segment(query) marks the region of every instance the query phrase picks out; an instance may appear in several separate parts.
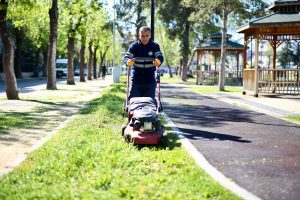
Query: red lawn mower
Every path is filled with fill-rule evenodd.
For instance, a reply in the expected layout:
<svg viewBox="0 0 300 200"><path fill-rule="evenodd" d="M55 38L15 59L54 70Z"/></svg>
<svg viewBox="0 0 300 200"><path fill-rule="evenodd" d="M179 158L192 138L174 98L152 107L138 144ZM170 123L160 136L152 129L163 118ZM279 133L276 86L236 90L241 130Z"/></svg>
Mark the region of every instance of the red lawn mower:
<svg viewBox="0 0 300 200"><path fill-rule="evenodd" d="M163 126L160 121L159 117L159 113L163 110L161 102L160 91L160 72L158 67L156 70L156 98L154 99L150 97L135 97L128 99L129 95L130 81L129 77L130 73L130 67L128 67L127 74L127 88L125 105L124 109L128 116L128 121L127 125L122 128L122 134L126 142L135 144L136 145L158 145L168 146L168 138Z"/></svg>

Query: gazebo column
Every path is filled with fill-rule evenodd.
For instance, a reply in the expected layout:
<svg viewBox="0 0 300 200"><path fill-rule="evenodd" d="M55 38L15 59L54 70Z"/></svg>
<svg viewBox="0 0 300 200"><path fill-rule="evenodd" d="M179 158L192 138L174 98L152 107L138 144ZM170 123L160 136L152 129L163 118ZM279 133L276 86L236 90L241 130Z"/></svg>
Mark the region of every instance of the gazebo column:
<svg viewBox="0 0 300 200"><path fill-rule="evenodd" d="M202 63L203 51L197 51L197 59L196 74L196 85L201 84L202 82L202 72L201 67Z"/></svg>
<svg viewBox="0 0 300 200"><path fill-rule="evenodd" d="M236 55L237 71L237 78L239 78L239 52L237 52Z"/></svg>
<svg viewBox="0 0 300 200"><path fill-rule="evenodd" d="M277 41L277 37L275 36L274 35L273 42L274 46L273 47L273 65L272 69L273 69L272 73L273 71L272 76L272 80L273 84L271 85L273 85L272 89L272 93L275 93L276 91L276 85L274 83L276 79L276 70L275 72L276 66L276 52L277 46L276 48L277 44L276 46Z"/></svg>
<svg viewBox="0 0 300 200"><path fill-rule="evenodd" d="M245 34L244 41L243 57L243 69L246 69L247 61L247 50L249 42L249 40L250 40L248 35Z"/></svg>
<svg viewBox="0 0 300 200"><path fill-rule="evenodd" d="M272 70L273 68L272 73L272 93L275 93L276 91L276 85L274 83L276 80L276 70L275 72L276 66L276 57L277 57L276 55L277 49L283 42L284 41L279 41L277 40L277 36L275 35L273 35L273 39L268 41L271 45L273 50L273 63Z"/></svg>
<svg viewBox="0 0 300 200"><path fill-rule="evenodd" d="M254 82L254 97L258 97L258 85L259 87L258 82L259 74L258 69L259 53L259 36L257 33L255 36L255 63L254 61L255 67Z"/></svg>

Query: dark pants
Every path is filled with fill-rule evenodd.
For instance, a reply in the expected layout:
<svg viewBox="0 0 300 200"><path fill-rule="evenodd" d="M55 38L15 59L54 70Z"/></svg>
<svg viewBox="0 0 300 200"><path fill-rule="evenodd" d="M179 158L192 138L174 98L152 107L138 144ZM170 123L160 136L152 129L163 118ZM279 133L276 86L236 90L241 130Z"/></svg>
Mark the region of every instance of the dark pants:
<svg viewBox="0 0 300 200"><path fill-rule="evenodd" d="M150 97L155 98L156 83L155 82L147 84L140 84L135 82L131 82L131 86L129 92L129 100L132 97Z"/></svg>

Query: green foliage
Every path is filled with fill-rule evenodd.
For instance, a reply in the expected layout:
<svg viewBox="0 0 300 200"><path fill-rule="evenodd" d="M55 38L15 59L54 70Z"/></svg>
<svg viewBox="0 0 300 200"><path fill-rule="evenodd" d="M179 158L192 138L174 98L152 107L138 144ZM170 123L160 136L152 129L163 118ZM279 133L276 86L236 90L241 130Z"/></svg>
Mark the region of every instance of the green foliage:
<svg viewBox="0 0 300 200"><path fill-rule="evenodd" d="M265 10L268 5L264 0L253 0L249 1L245 0L230 0L228 6L228 14L233 13L237 23L239 24L247 22L252 19L262 16L266 14ZM193 8L194 12L190 15L192 19L199 19L204 22L205 21L210 21L213 17L217 15L221 16L223 7L224 0L212 0L208 1L204 0L183 0L183 5Z"/></svg>
<svg viewBox="0 0 300 200"><path fill-rule="evenodd" d="M15 1L15 3L10 2L9 6L8 19L12 21L14 26L15 27L24 31L27 38L32 41L33 44L38 48L44 46L48 43L49 35L49 18L48 13L49 7L49 3L45 3L45 1L38 1L36 2L32 0L31 1L27 0L28 1Z"/></svg>
<svg viewBox="0 0 300 200"><path fill-rule="evenodd" d="M291 51L292 47L292 45L290 41L287 41L284 45L280 53L279 54L278 61L284 69L286 68L289 63L293 61L293 52Z"/></svg>
<svg viewBox="0 0 300 200"><path fill-rule="evenodd" d="M170 39L166 29L164 28L162 23L158 20L156 22L155 40L160 46L160 47L165 59L165 65L170 66L178 66L179 62L180 54L179 56L180 46L179 47L180 42L179 39L172 40Z"/></svg>
<svg viewBox="0 0 300 200"><path fill-rule="evenodd" d="M133 0L129 1L120 1L120 2L116 4L116 10L117 18L116 25L119 33L122 38L124 38L124 42L122 47L127 50L130 44L133 40L134 35L135 36L137 40L137 33L138 29L141 25L147 21L147 16L145 12L145 11L149 6L149 2L145 0ZM150 15L148 15L148 20L150 17Z"/></svg>
<svg viewBox="0 0 300 200"><path fill-rule="evenodd" d="M238 199L235 195L222 188L200 169L181 147L174 135L169 133L173 149L167 150L157 147L143 147L139 148L125 143L120 134L121 125L125 120L121 117L124 97L124 85L118 84L90 103L73 122L63 129L42 147L29 155L28 159L19 167L11 173L0 177L0 199L173 199L227 199Z"/></svg>

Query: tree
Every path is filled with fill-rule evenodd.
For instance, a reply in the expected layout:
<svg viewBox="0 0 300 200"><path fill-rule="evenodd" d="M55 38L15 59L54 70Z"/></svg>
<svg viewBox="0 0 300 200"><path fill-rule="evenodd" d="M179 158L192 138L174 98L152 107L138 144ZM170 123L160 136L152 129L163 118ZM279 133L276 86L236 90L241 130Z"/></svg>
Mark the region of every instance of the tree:
<svg viewBox="0 0 300 200"><path fill-rule="evenodd" d="M211 16L216 15L220 17L222 21L222 34L221 57L221 63L219 75L219 90L224 92L225 88L225 71L226 49L226 44L227 24L228 16L231 12L238 19L238 23L242 23L243 21L247 21L254 17L259 16L264 16L264 11L267 5L263 0L254 0L250 1L246 0L229 0L213 0L209 1L203 0L184 0L185 6L193 8L195 12L192 14L193 18L200 18L207 21Z"/></svg>
<svg viewBox="0 0 300 200"><path fill-rule="evenodd" d="M121 37L124 38L124 42L122 47L127 50L130 44L134 39L134 36L133 38L134 35L136 40L138 37L138 32L139 28L143 25L146 25L146 18L144 12L145 8L150 5L148 4L146 0L130 0L132 1L121 0L119 4L116 5L117 23L116 22L117 29L120 34ZM134 33L130 33L133 28L135 31Z"/></svg>
<svg viewBox="0 0 300 200"><path fill-rule="evenodd" d="M111 44L112 23L109 21L108 17L108 13L102 9L102 5L98 4L91 7L92 12L88 15L87 22L87 34L86 32L87 40L89 45L88 49L89 53L88 68L88 80L92 80L92 74L94 79L98 78L97 77L97 62L98 50L100 53L100 67L102 63L108 48Z"/></svg>
<svg viewBox="0 0 300 200"><path fill-rule="evenodd" d="M86 39L86 20L84 19L83 18L81 26L79 28L79 33L81 37L80 42L81 46L80 47L80 82L85 82L85 72L84 68L85 64L85 55Z"/></svg>
<svg viewBox="0 0 300 200"><path fill-rule="evenodd" d="M293 60L293 53L291 49L292 49L292 45L290 41L287 41L283 47L280 53L279 54L278 61L285 70L288 66Z"/></svg>
<svg viewBox="0 0 300 200"><path fill-rule="evenodd" d="M180 47L181 59L182 77L181 77L183 81L186 81L187 77L187 69L188 57L190 52L189 47L189 34L191 29L192 21L190 21L190 16L193 10L193 8L184 6L183 1L181 0L169 0L165 1L159 1L159 11L158 11L168 31L168 35L169 35L171 39L175 39L176 37L180 39Z"/></svg>
<svg viewBox="0 0 300 200"><path fill-rule="evenodd" d="M159 20L156 20L156 30L155 35L156 41L160 44L161 50L164 56L165 60L164 64L169 68L169 74L171 78L173 76L171 72L172 72L171 67L174 66L178 65L179 61L179 57L178 53L180 50L179 42L177 38L176 37L175 41L170 39L168 36L167 31L163 26Z"/></svg>
<svg viewBox="0 0 300 200"><path fill-rule="evenodd" d="M84 0L80 0L72 1L65 0L61 2L62 7L61 14L63 11L64 18L62 22L65 27L67 31L67 40L68 38L67 47L68 68L67 79L67 84L72 85L76 84L75 83L74 74L74 67L73 65L74 61L73 57L75 44L76 40L76 37L79 31L82 21L82 19L86 17L87 15L86 11L88 5L89 7L89 3Z"/></svg>
<svg viewBox="0 0 300 200"><path fill-rule="evenodd" d="M49 90L53 90L57 89L56 82L56 73L55 68L56 56L57 40L58 20L58 4L57 0L52 0L52 5L49 11L50 25L49 45L48 55L47 66L47 89Z"/></svg>
<svg viewBox="0 0 300 200"><path fill-rule="evenodd" d="M15 4L10 10L7 17L13 21L15 36L16 45L15 56L16 73L17 77L21 77L21 63L20 59L21 51L24 52L29 51L28 45L32 45L35 51L35 65L33 69L33 77L38 77L39 73L39 66L41 62L40 58L40 54L47 50L49 34L49 18L48 13L49 7L49 3L45 3L44 1L37 1L31 4Z"/></svg>
<svg viewBox="0 0 300 200"><path fill-rule="evenodd" d="M6 89L6 94L7 98L11 100L18 99L20 99L19 98L16 79L14 71L14 44L12 35L10 30L8 29L7 14L8 9L9 5L8 1L4 0L0 0L0 33L2 40L4 48L3 64L3 68L5 77Z"/></svg>

